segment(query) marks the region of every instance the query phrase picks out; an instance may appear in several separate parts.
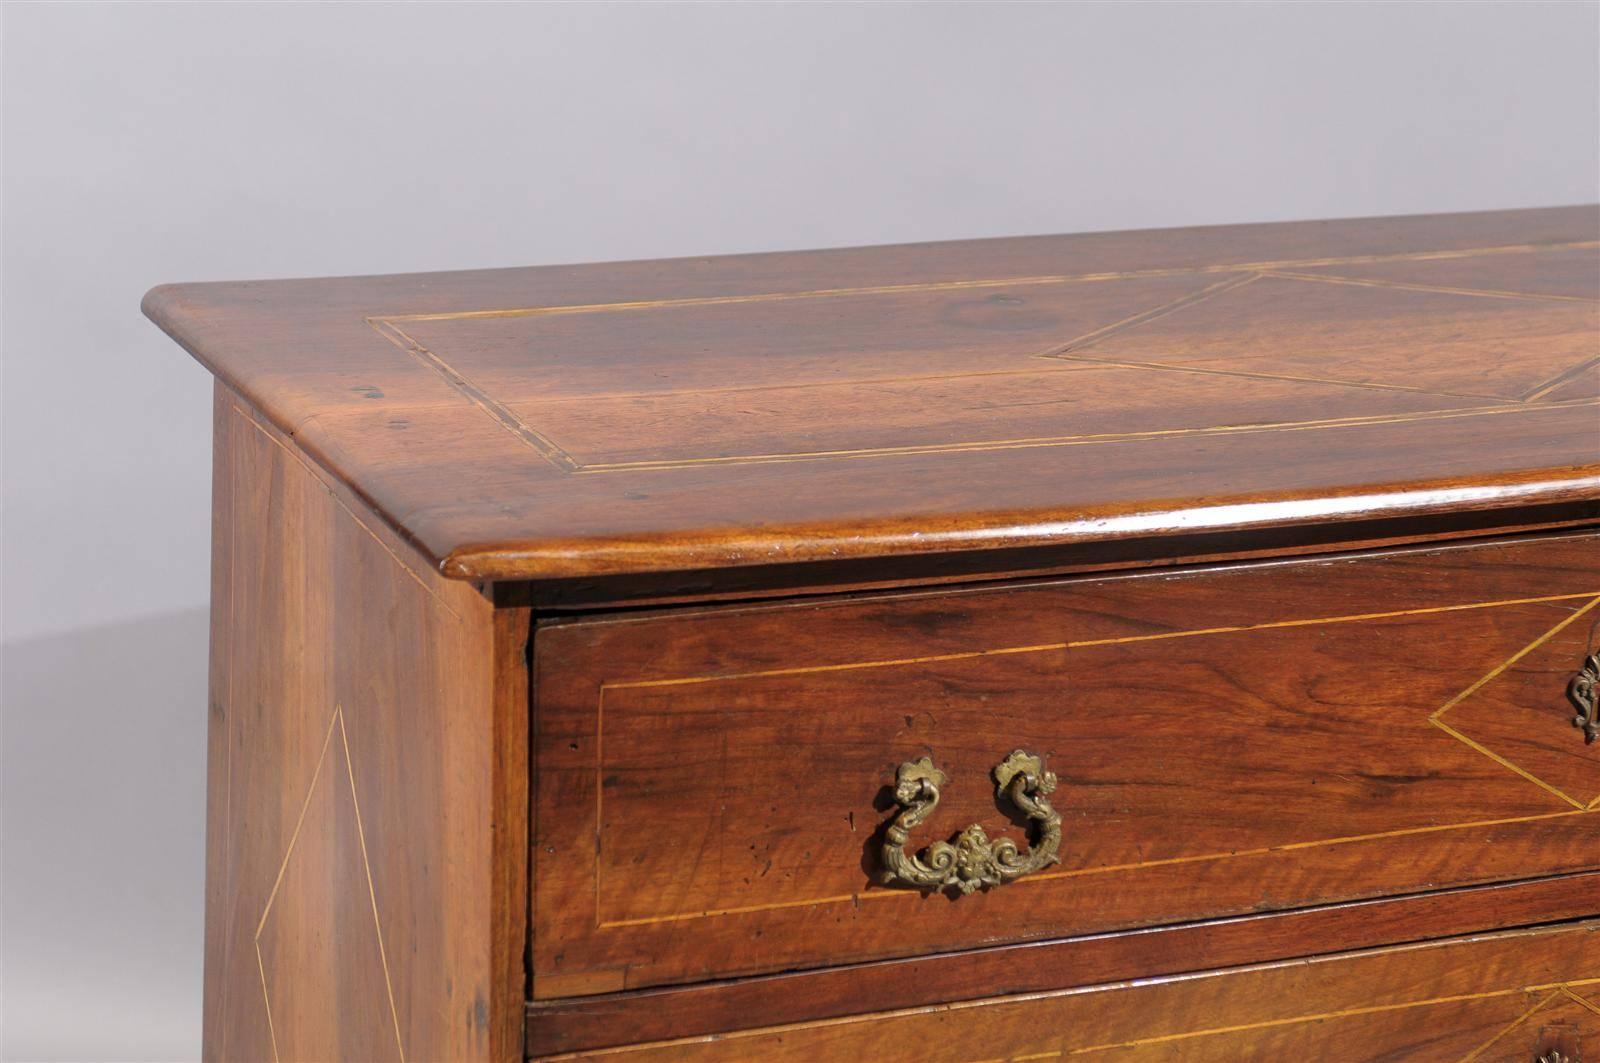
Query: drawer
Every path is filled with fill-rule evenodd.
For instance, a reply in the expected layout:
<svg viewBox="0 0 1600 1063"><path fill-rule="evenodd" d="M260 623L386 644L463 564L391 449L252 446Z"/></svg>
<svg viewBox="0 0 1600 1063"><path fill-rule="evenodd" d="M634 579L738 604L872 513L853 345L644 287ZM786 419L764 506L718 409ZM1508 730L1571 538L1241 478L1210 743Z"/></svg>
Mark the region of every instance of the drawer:
<svg viewBox="0 0 1600 1063"><path fill-rule="evenodd" d="M534 999L904 956L1549 875L1600 867L1600 745L1586 745L1567 689L1594 645L1600 604L1600 539L1565 537L979 589L556 622L536 631L531 951ZM933 864L932 843L955 845L970 823L1017 844L1020 876L972 891L887 885L882 881L897 819L910 836L901 851ZM1018 749L1038 758L1055 780L1042 811L1024 781L998 793L994 772ZM939 804L913 824L929 790L914 780L896 799L903 766L924 760L938 773ZM1030 854L1058 833L1053 862L1028 868ZM983 842L967 834L967 864L982 866Z"/></svg>
<svg viewBox="0 0 1600 1063"><path fill-rule="evenodd" d="M621 1049L630 1061L703 1060L915 1059L927 1062L1069 1057L1125 1061L1231 1063L1241 1060L1417 1061L1421 1063L1590 1063L1600 1059L1600 923L1579 923L1134 983L970 1001L952 1006L891 1012Z"/></svg>

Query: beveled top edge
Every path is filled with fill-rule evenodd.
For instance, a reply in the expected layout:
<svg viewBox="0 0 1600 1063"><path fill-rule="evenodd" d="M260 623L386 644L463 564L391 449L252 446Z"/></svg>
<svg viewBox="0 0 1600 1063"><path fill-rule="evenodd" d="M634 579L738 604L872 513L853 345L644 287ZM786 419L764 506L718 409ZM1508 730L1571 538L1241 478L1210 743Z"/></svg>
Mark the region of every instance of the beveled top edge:
<svg viewBox="0 0 1600 1063"><path fill-rule="evenodd" d="M1455 514L1504 512L1510 524L1514 515L1543 507L1586 502L1597 503L1589 517L1600 521L1600 466L1599 462L1556 476L1541 470L1488 482L1440 481L1308 494L1209 499L1198 505L1179 500L1145 507L1108 506L1092 510L974 515L969 522L942 524L928 519L902 519L840 527L827 525L750 528L636 539L584 539L462 546L441 561L440 571L448 577L472 580L551 580L639 573L664 573L870 558L904 558L930 554L1007 551L1142 538L1214 535L1327 523L1352 523Z"/></svg>

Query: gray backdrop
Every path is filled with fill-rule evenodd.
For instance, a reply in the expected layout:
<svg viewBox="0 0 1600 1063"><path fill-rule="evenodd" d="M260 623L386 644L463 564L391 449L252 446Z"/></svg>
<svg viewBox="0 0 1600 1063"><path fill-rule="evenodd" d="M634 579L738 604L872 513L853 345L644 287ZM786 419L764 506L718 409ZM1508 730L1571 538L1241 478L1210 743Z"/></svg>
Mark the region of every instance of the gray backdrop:
<svg viewBox="0 0 1600 1063"><path fill-rule="evenodd" d="M1600 7L1580 4L759 4L522 6L11 4L4 7L4 593L3 844L4 1053L8 1059L192 1059L198 1053L210 412L208 377L136 313L142 291L163 281L459 268L1059 231L1563 204L1596 199L1600 156Z"/></svg>

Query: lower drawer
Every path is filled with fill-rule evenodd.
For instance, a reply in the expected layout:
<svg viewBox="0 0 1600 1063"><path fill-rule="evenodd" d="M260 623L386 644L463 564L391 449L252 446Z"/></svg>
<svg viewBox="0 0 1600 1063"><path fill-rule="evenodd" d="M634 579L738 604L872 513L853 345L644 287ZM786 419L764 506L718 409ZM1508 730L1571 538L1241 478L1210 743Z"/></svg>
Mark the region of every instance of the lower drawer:
<svg viewBox="0 0 1600 1063"><path fill-rule="evenodd" d="M915 1059L918 1063L1075 1056L1119 1060L1235 1063L1240 1060L1406 1061L1500 1063L1580 1063L1600 1061L1600 922L1585 922L1088 989L1026 994L636 1046L587 1054L588 1059L626 1052L628 1060L728 1060Z"/></svg>
<svg viewBox="0 0 1600 1063"><path fill-rule="evenodd" d="M536 631L531 986L534 1001L977 948L1541 877L1600 867L1600 748L1574 726L1570 685L1600 633L1600 538L1567 536L1187 571L773 605L596 617L545 624ZM1014 868L983 889L961 891L1005 861L1002 838L1015 845ZM1021 777L999 778L1016 749L1044 758ZM1017 780L1055 781L1044 811Z"/></svg>

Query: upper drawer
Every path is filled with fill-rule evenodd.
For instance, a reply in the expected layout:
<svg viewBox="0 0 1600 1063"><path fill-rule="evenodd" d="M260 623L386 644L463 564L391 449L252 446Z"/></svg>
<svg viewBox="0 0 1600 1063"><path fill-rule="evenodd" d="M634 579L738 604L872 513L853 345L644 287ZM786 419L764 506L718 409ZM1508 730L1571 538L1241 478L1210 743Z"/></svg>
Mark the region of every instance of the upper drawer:
<svg viewBox="0 0 1600 1063"><path fill-rule="evenodd" d="M564 622L538 629L536 677L532 995L542 998L809 965L834 964L1600 867L1600 744L1586 747L1568 693L1600 622L1600 539L1582 536L985 589ZM1042 756L1059 781L1048 800L1060 817L1058 861L988 890L928 892L880 885L898 766L927 756L945 776L936 810L910 829L909 854L976 824L1022 849L1056 829L997 794L993 770L1017 748ZM913 783L903 795L925 804L930 793Z"/></svg>

